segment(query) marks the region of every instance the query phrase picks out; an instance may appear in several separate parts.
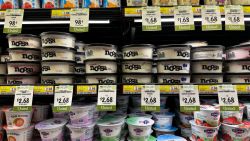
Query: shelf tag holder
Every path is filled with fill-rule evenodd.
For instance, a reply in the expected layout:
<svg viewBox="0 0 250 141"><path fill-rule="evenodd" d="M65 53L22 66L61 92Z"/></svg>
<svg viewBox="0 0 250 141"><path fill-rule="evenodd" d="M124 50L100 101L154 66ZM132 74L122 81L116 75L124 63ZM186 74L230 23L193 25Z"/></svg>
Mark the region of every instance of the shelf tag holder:
<svg viewBox="0 0 250 141"><path fill-rule="evenodd" d="M180 88L179 96L180 104L180 111L183 112L187 112L200 111L200 104L199 95L198 86L196 85L181 85Z"/></svg>
<svg viewBox="0 0 250 141"><path fill-rule="evenodd" d="M69 31L72 32L79 33L88 32L89 30L89 8L78 8L74 9L71 9L70 16L70 27Z"/></svg>
<svg viewBox="0 0 250 141"><path fill-rule="evenodd" d="M23 20L24 10L22 9L6 9L5 16L5 21L4 26L3 33L10 34L16 34L21 33L22 29L22 24Z"/></svg>
<svg viewBox="0 0 250 141"><path fill-rule="evenodd" d="M176 6L174 10L175 31L182 31L195 30L194 19L192 8L192 6Z"/></svg>
<svg viewBox="0 0 250 141"><path fill-rule="evenodd" d="M245 29L244 14L243 7L240 5L226 5L225 8L225 30L233 31L237 30L237 31L241 30L239 31L244 31Z"/></svg>
<svg viewBox="0 0 250 141"><path fill-rule="evenodd" d="M219 6L211 5L204 5L204 7L203 5L201 9L202 21L202 31L209 31L218 30L222 30L222 26L221 17L220 8Z"/></svg>
<svg viewBox="0 0 250 141"><path fill-rule="evenodd" d="M151 111L160 112L160 86L158 85L143 85L141 91L141 110L144 111Z"/></svg>
<svg viewBox="0 0 250 141"><path fill-rule="evenodd" d="M219 85L218 88L218 96L220 108L221 111L239 111L239 105L238 96L237 92L236 85Z"/></svg>
<svg viewBox="0 0 250 141"><path fill-rule="evenodd" d="M142 7L142 31L160 31L162 30L161 23L161 14L160 7L152 6L148 7Z"/></svg>
<svg viewBox="0 0 250 141"><path fill-rule="evenodd" d="M54 86L34 86L34 94L37 95L53 95L54 93Z"/></svg>
<svg viewBox="0 0 250 141"><path fill-rule="evenodd" d="M53 112L69 112L71 108L72 103L73 91L73 86L71 85L58 85L60 86L55 86L54 103L53 108Z"/></svg>
<svg viewBox="0 0 250 141"><path fill-rule="evenodd" d="M33 96L33 92L34 86L16 86L15 96L14 100L13 111L31 111L32 109Z"/></svg>
<svg viewBox="0 0 250 141"><path fill-rule="evenodd" d="M117 86L115 85L98 85L98 92L97 109L99 111L116 111L116 102Z"/></svg>

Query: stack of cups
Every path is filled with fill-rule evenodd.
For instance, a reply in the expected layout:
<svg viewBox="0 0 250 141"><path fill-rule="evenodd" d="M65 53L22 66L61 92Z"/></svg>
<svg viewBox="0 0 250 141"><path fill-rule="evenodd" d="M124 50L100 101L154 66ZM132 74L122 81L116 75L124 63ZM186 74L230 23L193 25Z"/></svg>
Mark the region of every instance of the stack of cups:
<svg viewBox="0 0 250 141"><path fill-rule="evenodd" d="M192 82L195 83L201 83L205 84L212 83L223 83L223 55L224 47L219 45L210 45L208 46L204 46L200 47L192 48L191 52L192 64Z"/></svg>
<svg viewBox="0 0 250 141"><path fill-rule="evenodd" d="M122 67L122 73L123 71L122 78L122 83L128 83L132 84L143 83L151 83L153 82L152 73L153 58L154 46L150 44L131 44L133 45L129 45L123 46L122 51L123 56Z"/></svg>
<svg viewBox="0 0 250 141"><path fill-rule="evenodd" d="M165 84L177 84L190 83L190 52L191 46L187 45L161 45L157 47L157 70L158 74L157 77L158 83Z"/></svg>
<svg viewBox="0 0 250 141"><path fill-rule="evenodd" d="M8 75L7 76L7 84L35 84L39 83L40 67L40 62L41 56L40 49L41 45L40 38L34 35L26 34L17 34L12 35L7 36L9 44L9 57L10 61L7 64ZM4 73L4 69L1 69L1 70L0 74ZM5 64L0 64L2 67L0 68L4 68Z"/></svg>
<svg viewBox="0 0 250 141"><path fill-rule="evenodd" d="M85 53L86 59L85 63L86 75L86 83L93 83L106 84L110 84L117 83L117 57L117 49L115 45L107 44L100 44L94 43L96 44L89 44L85 46Z"/></svg>
<svg viewBox="0 0 250 141"><path fill-rule="evenodd" d="M84 79L85 71L85 66L84 62L86 57L85 56L85 45L84 43L80 41L76 41L75 47L77 51L75 57L76 62L75 71L75 83L85 83L85 77Z"/></svg>
<svg viewBox="0 0 250 141"><path fill-rule="evenodd" d="M41 83L44 84L70 84L74 83L74 76L75 70L74 72L75 62L75 38L72 34L60 32L43 32L45 33L41 33L42 45L42 70Z"/></svg>
<svg viewBox="0 0 250 141"><path fill-rule="evenodd" d="M7 133L7 137L8 141L32 141L32 137L33 133L34 125L31 125L32 113L32 111L27 111L17 112L12 110L14 109L10 108L5 110L6 120L7 125L8 126L4 127Z"/></svg>

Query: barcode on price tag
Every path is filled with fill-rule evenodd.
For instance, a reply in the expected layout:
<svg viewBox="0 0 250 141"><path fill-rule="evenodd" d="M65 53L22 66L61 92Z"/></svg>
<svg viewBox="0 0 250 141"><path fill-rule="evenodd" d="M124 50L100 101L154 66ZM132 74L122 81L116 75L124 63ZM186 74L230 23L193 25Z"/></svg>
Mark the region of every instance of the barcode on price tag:
<svg viewBox="0 0 250 141"><path fill-rule="evenodd" d="M162 29L161 26L161 18L160 7L143 7L142 10L142 31L160 31Z"/></svg>
<svg viewBox="0 0 250 141"><path fill-rule="evenodd" d="M221 111L239 111L239 107L238 96L237 92L236 85L219 85L218 88L218 96L220 108Z"/></svg>
<svg viewBox="0 0 250 141"><path fill-rule="evenodd" d="M222 30L221 15L219 6L211 5L204 5L206 6L202 6L202 13L201 11L202 17L202 31L218 30Z"/></svg>
<svg viewBox="0 0 250 141"><path fill-rule="evenodd" d="M77 9L71 9L70 16L70 32L78 32L76 33L84 32L88 32L89 26L89 9L87 8L79 8Z"/></svg>
<svg viewBox="0 0 250 141"><path fill-rule="evenodd" d="M183 85L181 86L180 87L179 97L180 99L180 111L183 112L188 112L199 111L200 109L200 104L199 95L198 86L196 85Z"/></svg>
<svg viewBox="0 0 250 141"><path fill-rule="evenodd" d="M239 5L226 5L225 8L225 30L245 30L244 16L243 7Z"/></svg>
<svg viewBox="0 0 250 141"><path fill-rule="evenodd" d="M192 6L179 6L175 7L174 13L175 25L175 31L181 31L194 30L195 28L194 23L194 19L193 15Z"/></svg>
<svg viewBox="0 0 250 141"><path fill-rule="evenodd" d="M58 85L60 86L55 86L54 102L53 111L54 112L69 112L72 104L73 90L73 86L71 85Z"/></svg>
<svg viewBox="0 0 250 141"><path fill-rule="evenodd" d="M33 94L33 90L34 86L16 86L16 88L14 102L13 110L16 111L31 111L32 109Z"/></svg>
<svg viewBox="0 0 250 141"><path fill-rule="evenodd" d="M98 92L97 109L99 111L116 111L116 100L117 86L115 85L99 85L98 88Z"/></svg>
<svg viewBox="0 0 250 141"><path fill-rule="evenodd" d="M160 111L160 86L158 85L144 85L142 86L141 95L141 110L144 111L158 111L156 112Z"/></svg>
<svg viewBox="0 0 250 141"><path fill-rule="evenodd" d="M22 24L23 20L24 10L22 9L7 9L5 13L5 21L4 26L3 33L14 34L21 33L22 29Z"/></svg>

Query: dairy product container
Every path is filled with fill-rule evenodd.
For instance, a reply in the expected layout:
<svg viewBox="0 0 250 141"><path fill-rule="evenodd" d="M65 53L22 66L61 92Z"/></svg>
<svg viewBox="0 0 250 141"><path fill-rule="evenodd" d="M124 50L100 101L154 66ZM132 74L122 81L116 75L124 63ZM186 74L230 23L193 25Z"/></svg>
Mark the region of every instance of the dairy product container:
<svg viewBox="0 0 250 141"><path fill-rule="evenodd" d="M93 124L85 126L81 126L79 125L75 126L70 124L65 125L69 128L70 132L71 141L92 141L94 136L93 134L94 130L94 128L95 124L93 122Z"/></svg>
<svg viewBox="0 0 250 141"><path fill-rule="evenodd" d="M250 0L231 0L232 4L235 5L249 5L250 4Z"/></svg>
<svg viewBox="0 0 250 141"><path fill-rule="evenodd" d="M40 73L40 63L31 63L15 62L8 62L7 65L8 74L19 75L19 74L26 75L31 75Z"/></svg>
<svg viewBox="0 0 250 141"><path fill-rule="evenodd" d="M63 61L44 61L40 64L42 64L42 74L74 74L74 69L75 63L74 63L70 61L69 62Z"/></svg>
<svg viewBox="0 0 250 141"><path fill-rule="evenodd" d="M221 61L193 61L192 64L192 72L195 73L222 73L223 62Z"/></svg>
<svg viewBox="0 0 250 141"><path fill-rule="evenodd" d="M208 105L201 105L201 110L199 111L195 111L194 114L194 120L196 125L211 127L216 127L220 125L220 109L217 107L212 106Z"/></svg>
<svg viewBox="0 0 250 141"><path fill-rule="evenodd" d="M115 45L107 44L89 44L85 46L85 53L87 61L89 59L101 59L116 60L117 54L117 49Z"/></svg>
<svg viewBox="0 0 250 141"><path fill-rule="evenodd" d="M152 5L155 6L173 6L177 5L177 0L161 1L163 0L152 0Z"/></svg>
<svg viewBox="0 0 250 141"><path fill-rule="evenodd" d="M179 128L173 127L169 127L164 129L158 128L152 128L154 129L156 133L156 137L159 137L161 135L166 135L166 134L170 135L174 135L175 133L178 129Z"/></svg>
<svg viewBox="0 0 250 141"><path fill-rule="evenodd" d="M75 126L80 125L89 125L93 123L94 121L93 122L94 115L94 111L95 105L75 105L71 107L70 114L70 121L71 125Z"/></svg>
<svg viewBox="0 0 250 141"><path fill-rule="evenodd" d="M132 45L127 45L122 47L122 51L123 57L124 60L139 59L149 59L149 60L153 59L153 56L154 46L150 44L130 44Z"/></svg>
<svg viewBox="0 0 250 141"><path fill-rule="evenodd" d="M229 60L236 60L249 59L250 57L249 53L248 53L250 50L250 45L249 43L247 44L237 45L229 48L225 51L226 53L226 59Z"/></svg>
<svg viewBox="0 0 250 141"><path fill-rule="evenodd" d="M35 48L39 49L41 47L41 43L40 38L37 37L37 36L29 34L10 34L7 36L8 40L9 48Z"/></svg>
<svg viewBox="0 0 250 141"><path fill-rule="evenodd" d="M157 77L158 83L165 84L179 84L190 83L190 75L183 75L167 74L158 74Z"/></svg>
<svg viewBox="0 0 250 141"><path fill-rule="evenodd" d="M246 61L230 61L226 62L225 67L227 73L233 73L231 74L236 73L249 73L250 71L250 61L244 60Z"/></svg>
<svg viewBox="0 0 250 141"><path fill-rule="evenodd" d="M227 82L234 83L250 83L250 75L246 74L227 74L226 77Z"/></svg>
<svg viewBox="0 0 250 141"><path fill-rule="evenodd" d="M193 47L201 47L206 46L209 44L205 41L189 41L184 44L189 45Z"/></svg>
<svg viewBox="0 0 250 141"><path fill-rule="evenodd" d="M74 76L72 75L64 75L58 74L55 74L51 75L42 75L41 78L41 84L70 84L74 83Z"/></svg>
<svg viewBox="0 0 250 141"><path fill-rule="evenodd" d="M61 0L60 3L60 8L79 8L79 1L77 0Z"/></svg>
<svg viewBox="0 0 250 141"><path fill-rule="evenodd" d="M190 71L190 62L188 61L158 61L157 64L157 72L160 73L189 73Z"/></svg>
<svg viewBox="0 0 250 141"><path fill-rule="evenodd" d="M250 128L243 125L231 125L222 123L222 141L235 141L237 140L246 141L250 140Z"/></svg>
<svg viewBox="0 0 250 141"><path fill-rule="evenodd" d="M148 2L148 0L127 0L127 6L147 6Z"/></svg>
<svg viewBox="0 0 250 141"><path fill-rule="evenodd" d="M152 73L152 61L146 61L142 60L138 61L139 60L135 60L133 61L123 61L122 64L122 72L125 73Z"/></svg>
<svg viewBox="0 0 250 141"><path fill-rule="evenodd" d="M7 84L13 85L18 84L16 85L27 84L38 84L39 82L39 77L37 76L28 76L12 75L7 75Z"/></svg>
<svg viewBox="0 0 250 141"><path fill-rule="evenodd" d="M212 83L223 83L223 74L196 74L198 75L194 74L192 76L192 82L195 83L209 84Z"/></svg>
<svg viewBox="0 0 250 141"><path fill-rule="evenodd" d="M231 0L206 0L204 1L205 5L230 5L231 4Z"/></svg>
<svg viewBox="0 0 250 141"><path fill-rule="evenodd" d="M190 128L191 126L190 121L193 120L194 120L194 118L193 114L187 113L178 112L180 122L183 127Z"/></svg>
<svg viewBox="0 0 250 141"><path fill-rule="evenodd" d="M32 137L34 128L34 125L30 126L26 128L18 129L14 129L5 127L6 133L7 133L7 137L8 141L32 141Z"/></svg>
<svg viewBox="0 0 250 141"><path fill-rule="evenodd" d="M50 32L45 32L41 33L42 47L62 47L71 48L75 48L75 38L72 34L63 32L58 32L52 31Z"/></svg>
<svg viewBox="0 0 250 141"><path fill-rule="evenodd" d="M158 60L171 59L178 59L189 60L190 58L190 52L191 46L187 45L179 44L181 45L175 44L171 44L173 45L161 45L157 47L157 56Z"/></svg>
<svg viewBox="0 0 250 141"><path fill-rule="evenodd" d="M173 117L176 116L172 113L163 114L153 113L153 117L155 122L154 127L160 129L167 129L171 127L172 127L172 125Z"/></svg>
<svg viewBox="0 0 250 141"><path fill-rule="evenodd" d="M108 74L104 75L106 74L99 74L95 75L86 75L86 83L91 83L89 84L93 83L106 84L110 84L117 83L117 76L115 74L111 74L107 75Z"/></svg>
<svg viewBox="0 0 250 141"><path fill-rule="evenodd" d="M151 74L122 74L122 83L136 84L139 83L152 83L153 79Z"/></svg>
<svg viewBox="0 0 250 141"><path fill-rule="evenodd" d="M222 111L221 114L222 122L226 124L230 124L234 125L241 124L243 120L243 115L245 106L241 104L240 103L239 109L240 107L240 111Z"/></svg>
<svg viewBox="0 0 250 141"><path fill-rule="evenodd" d="M1 55L0 56L1 57L0 60L2 62L9 62L10 60L10 58L8 54L3 55L5 54Z"/></svg>
<svg viewBox="0 0 250 141"><path fill-rule="evenodd" d="M40 50L34 49L26 49L22 48L24 49L18 48L11 48L7 51L9 51L9 57L10 61L19 61L32 62L36 62L41 60L41 54Z"/></svg>
<svg viewBox="0 0 250 141"><path fill-rule="evenodd" d="M204 60L208 59L215 60L222 60L223 58L223 53L224 47L219 45L210 45L208 46L204 46L196 48L192 48L191 53L192 51L191 56L191 58L194 60Z"/></svg>
<svg viewBox="0 0 250 141"><path fill-rule="evenodd" d="M187 141L187 140L181 137L173 135L165 134L167 135L161 135L157 137L157 141Z"/></svg>
<svg viewBox="0 0 250 141"><path fill-rule="evenodd" d="M94 73L92 74L103 73L116 73L117 71L117 65L116 61L112 61L102 60L94 61L94 60L92 61L88 60L88 62L87 60L85 64L86 74Z"/></svg>
<svg viewBox="0 0 250 141"><path fill-rule="evenodd" d="M42 51L42 60L56 60L71 61L75 61L75 50L71 48L64 48L56 47L52 47L50 48L43 48Z"/></svg>

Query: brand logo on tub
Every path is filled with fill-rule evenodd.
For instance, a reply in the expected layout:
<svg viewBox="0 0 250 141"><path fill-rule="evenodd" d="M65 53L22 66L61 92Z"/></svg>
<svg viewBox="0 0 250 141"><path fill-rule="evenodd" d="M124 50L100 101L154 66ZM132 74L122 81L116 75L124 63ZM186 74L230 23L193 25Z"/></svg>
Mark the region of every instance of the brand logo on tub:
<svg viewBox="0 0 250 141"><path fill-rule="evenodd" d="M106 68L108 67L99 65L95 66L92 66L91 64L90 69L90 70L99 71L104 71L108 69Z"/></svg>
<svg viewBox="0 0 250 141"><path fill-rule="evenodd" d="M182 64L184 65L164 65L164 70L175 71L179 71L184 69L182 68L185 68L189 65L186 64Z"/></svg>
<svg viewBox="0 0 250 141"><path fill-rule="evenodd" d="M55 80L42 80L42 83L45 84L55 84L56 83Z"/></svg>
<svg viewBox="0 0 250 141"><path fill-rule="evenodd" d="M237 134L243 134L245 131L243 129L237 128L236 129L232 129L232 133L233 132Z"/></svg>
<svg viewBox="0 0 250 141"><path fill-rule="evenodd" d="M132 70L137 70L141 69L141 65L138 65L133 64L129 65L125 65L125 69Z"/></svg>
<svg viewBox="0 0 250 141"><path fill-rule="evenodd" d="M25 73L29 73L33 72L33 68L29 68L25 67L21 68L17 67L13 67L15 68L15 72Z"/></svg>
<svg viewBox="0 0 250 141"><path fill-rule="evenodd" d="M34 60L32 59L39 60L40 58L40 56L38 55L34 55L30 54L32 55L22 54L22 58L25 59Z"/></svg>
<svg viewBox="0 0 250 141"><path fill-rule="evenodd" d="M173 83L177 84L178 82L178 84L182 82L180 80L170 79L163 79L163 83L169 83L167 84L172 83Z"/></svg>
<svg viewBox="0 0 250 141"><path fill-rule="evenodd" d="M201 83L218 83L218 80L216 79L200 79Z"/></svg>
<svg viewBox="0 0 250 141"><path fill-rule="evenodd" d="M106 79L101 79L97 81L100 83L108 84L111 83L115 83L114 80Z"/></svg>
<svg viewBox="0 0 250 141"><path fill-rule="evenodd" d="M42 66L42 71L47 71L51 70L50 67L51 66Z"/></svg>
<svg viewBox="0 0 250 141"><path fill-rule="evenodd" d="M220 114L221 113L215 112L210 114L212 115L210 116L217 118Z"/></svg>
<svg viewBox="0 0 250 141"><path fill-rule="evenodd" d="M113 130L111 129L104 129L106 130L102 130L106 133L106 136L110 136L112 134L109 134L113 132Z"/></svg>
<svg viewBox="0 0 250 141"><path fill-rule="evenodd" d="M144 131L141 129L136 128L136 129L133 130L136 132L136 135L139 135Z"/></svg>
<svg viewBox="0 0 250 141"><path fill-rule="evenodd" d="M8 84L22 84L22 81L14 80L8 80Z"/></svg>
<svg viewBox="0 0 250 141"><path fill-rule="evenodd" d="M123 53L125 57L134 57L139 55L140 54L136 51L128 51L130 52L125 52Z"/></svg>
<svg viewBox="0 0 250 141"><path fill-rule="evenodd" d="M213 129L207 129L203 131L208 134L212 134L216 131Z"/></svg>
<svg viewBox="0 0 250 141"><path fill-rule="evenodd" d="M78 68L75 68L75 72L80 73L84 73L84 68L80 68L82 67Z"/></svg>
<svg viewBox="0 0 250 141"><path fill-rule="evenodd" d="M250 72L250 65L242 65L242 70L249 70Z"/></svg>
<svg viewBox="0 0 250 141"><path fill-rule="evenodd" d="M129 78L127 79L125 78L123 79L124 83L138 83L138 80L136 79Z"/></svg>
<svg viewBox="0 0 250 141"><path fill-rule="evenodd" d="M190 56L190 53L186 51L179 51L181 50L177 51L177 56L188 57Z"/></svg>
<svg viewBox="0 0 250 141"><path fill-rule="evenodd" d="M42 39L42 43L45 44L49 44L56 43L55 38L44 38L46 39Z"/></svg>
<svg viewBox="0 0 250 141"><path fill-rule="evenodd" d="M115 51L105 50L105 55L108 55L112 57L116 57L116 52Z"/></svg>
<svg viewBox="0 0 250 141"><path fill-rule="evenodd" d="M28 46L30 44L28 42L24 41L11 41L11 44L14 46Z"/></svg>
<svg viewBox="0 0 250 141"><path fill-rule="evenodd" d="M50 51L52 52L42 52L42 56L46 58L51 57L56 57L56 52L54 51Z"/></svg>
<svg viewBox="0 0 250 141"><path fill-rule="evenodd" d="M219 66L215 65L202 65L202 69L205 70L210 70L208 71L215 70L219 70Z"/></svg>

